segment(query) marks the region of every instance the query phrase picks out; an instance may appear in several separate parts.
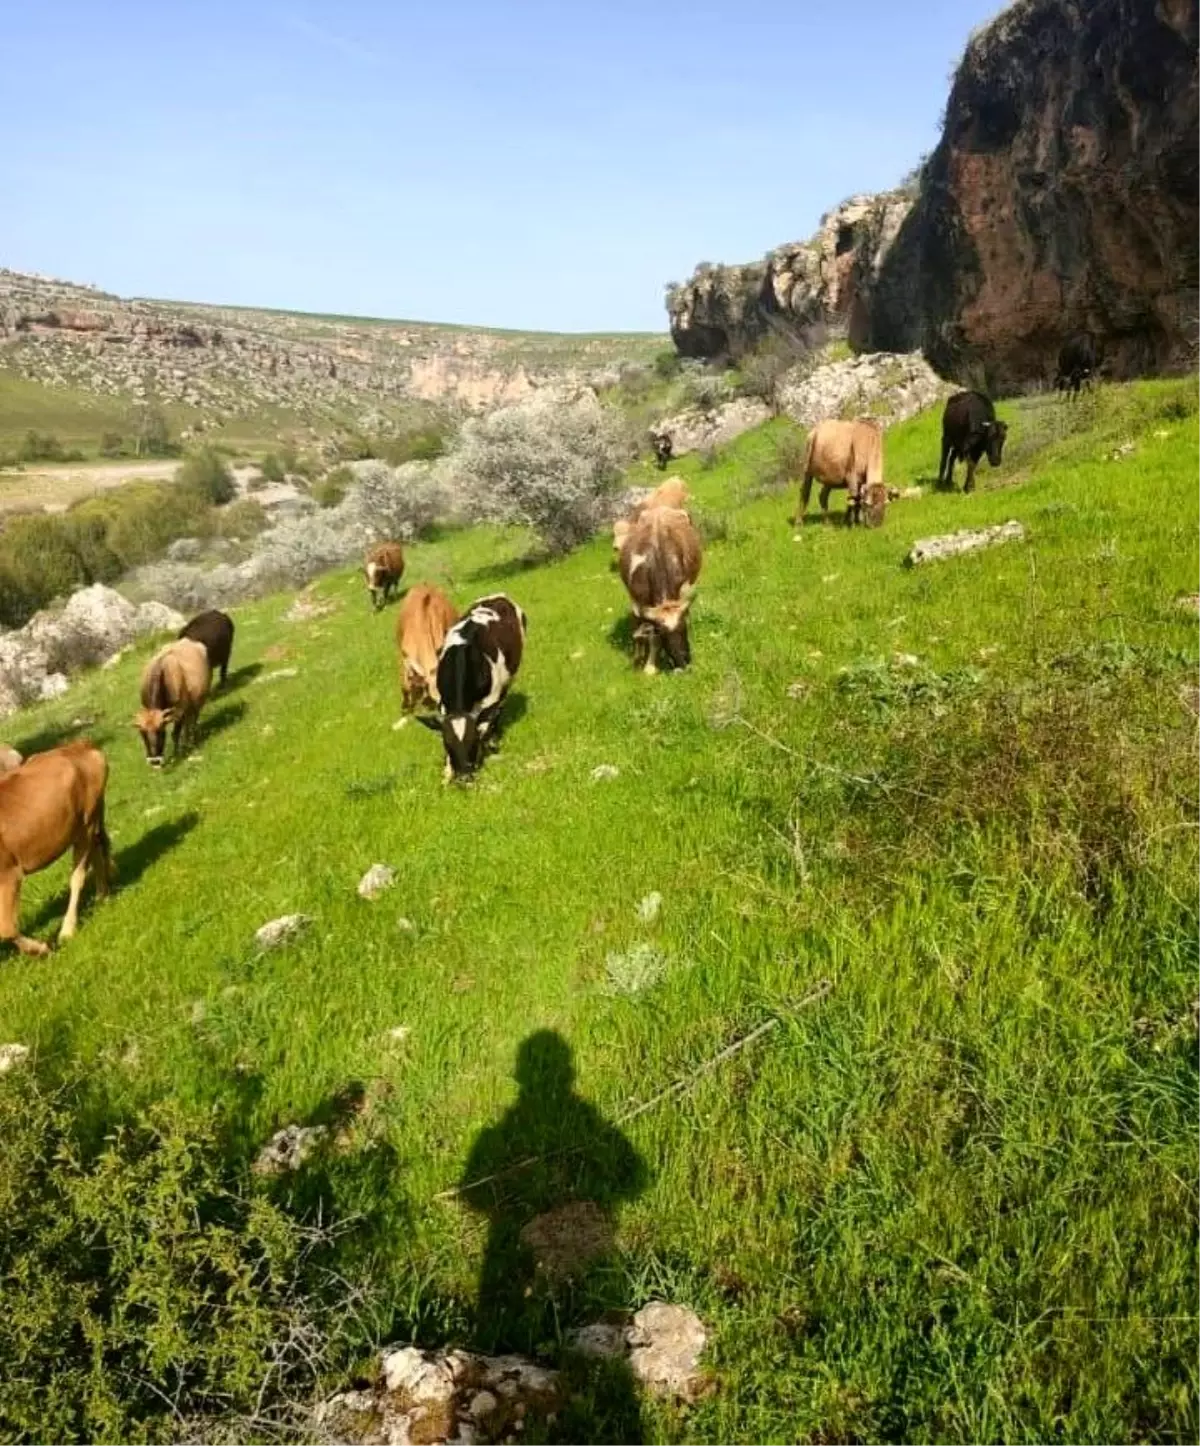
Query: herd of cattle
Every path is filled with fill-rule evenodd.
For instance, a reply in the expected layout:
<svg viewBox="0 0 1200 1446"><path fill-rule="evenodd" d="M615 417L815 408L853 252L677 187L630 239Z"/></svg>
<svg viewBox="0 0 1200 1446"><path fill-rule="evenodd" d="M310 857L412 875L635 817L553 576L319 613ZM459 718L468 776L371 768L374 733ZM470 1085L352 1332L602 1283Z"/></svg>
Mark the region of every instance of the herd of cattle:
<svg viewBox="0 0 1200 1446"><path fill-rule="evenodd" d="M527 623L524 611L503 593L481 597L461 615L442 590L423 582L406 591L395 624L403 711L442 736L445 780L471 776L498 740L504 703L522 660ZM108 766L104 753L90 741L79 741L23 759L14 749L0 749L0 939L33 956L46 954L49 946L18 932L21 882L73 849L68 906L58 938L73 936L86 875L93 872L99 893L106 894L116 871L103 819ZM686 485L670 478L613 525L613 542L619 572L631 602L634 666L653 674L660 649L674 668L690 664L688 616L702 561L701 537L688 510ZM214 670L226 681L236 627L225 613L209 610L193 619L148 661L141 678L139 709L134 720L151 766L162 767L169 728L176 758L195 737L200 713L210 693ZM823 515L832 489L847 489L847 522L881 525L889 495L883 479L882 432L874 421L821 421L811 431L806 448L796 521L804 517L814 480L820 482ZM998 467L1008 431L985 394L966 391L951 396L944 407L939 482L952 486L955 462L966 461L965 491L973 490L975 470L983 456ZM385 541L368 551L363 568L374 611L383 607L398 587L406 564L401 544ZM1060 356L1057 387L1073 396L1098 370L1095 343L1087 335L1068 342ZM670 444L658 438L654 450L660 467L670 459Z"/></svg>

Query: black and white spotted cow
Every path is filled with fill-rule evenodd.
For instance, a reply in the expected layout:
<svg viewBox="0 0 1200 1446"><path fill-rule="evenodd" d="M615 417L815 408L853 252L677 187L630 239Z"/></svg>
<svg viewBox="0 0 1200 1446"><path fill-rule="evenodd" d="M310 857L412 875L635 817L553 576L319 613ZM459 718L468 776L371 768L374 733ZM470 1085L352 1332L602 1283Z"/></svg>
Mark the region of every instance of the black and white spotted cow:
<svg viewBox="0 0 1200 1446"><path fill-rule="evenodd" d="M438 715L420 717L421 724L441 733L445 751L445 780L472 775L482 763L485 745L498 736L500 715L512 680L520 666L527 623L523 610L504 594L495 594L477 600L447 633L440 650L437 667Z"/></svg>

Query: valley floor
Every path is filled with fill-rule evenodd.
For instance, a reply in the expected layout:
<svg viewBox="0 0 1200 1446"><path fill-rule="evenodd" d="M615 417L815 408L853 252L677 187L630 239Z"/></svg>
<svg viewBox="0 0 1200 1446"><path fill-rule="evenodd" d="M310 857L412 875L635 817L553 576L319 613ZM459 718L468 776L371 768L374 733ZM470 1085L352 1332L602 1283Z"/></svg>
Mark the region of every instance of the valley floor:
<svg viewBox="0 0 1200 1446"><path fill-rule="evenodd" d="M502 748L471 789L441 787L439 741L418 725L400 729L393 609L372 617L360 576L330 575L298 621L286 596L239 608L231 686L206 709L197 756L155 776L130 725L145 648L7 728L23 752L84 731L110 754L109 820L122 886L49 961L0 960L0 1040L25 1041L47 1079L82 1068L100 1114L116 1119L164 1096L220 1116L243 1164L281 1124L322 1120L349 1091L363 1101L347 1151L321 1168L326 1210L360 1218L358 1243L393 1340L485 1341L552 1357L571 1325L657 1298L691 1305L708 1325L714 1391L686 1409L594 1396L572 1428L597 1441L1195 1440L1197 1429L1197 623L1177 599L1198 586L1196 380L1101 389L1072 412L1052 398L1010 405L1011 452L976 492L895 502L881 531L789 524L796 493L770 489L771 426L742 438L709 469L683 462L707 539L688 673L645 678L630 669L625 598L604 538L555 564L526 565L524 536L478 529L412 547L405 582L438 581L460 602L503 588L528 611L530 631ZM600 1202L615 1248L573 1285L524 1289L518 1233L533 1215L578 1197ZM917 570L900 565L914 538L1012 519L1024 522L1029 540ZM938 455L938 417L927 413L887 434L888 481L928 486ZM622 1124L632 1109L770 1018L781 1023L680 1094ZM62 913L65 863L26 885L23 921L45 937ZM312 917L293 943L261 954L254 930L288 912ZM532 1156L542 1161L463 1199L443 1192ZM396 869L395 886L366 903L355 884L378 861ZM275 1193L308 1200L301 1177L281 1177Z"/></svg>

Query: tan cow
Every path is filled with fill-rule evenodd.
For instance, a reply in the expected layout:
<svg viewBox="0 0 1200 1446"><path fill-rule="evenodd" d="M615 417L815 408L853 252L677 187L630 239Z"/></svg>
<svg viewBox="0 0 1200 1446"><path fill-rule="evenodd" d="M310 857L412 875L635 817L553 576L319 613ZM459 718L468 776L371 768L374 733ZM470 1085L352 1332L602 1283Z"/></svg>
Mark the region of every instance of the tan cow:
<svg viewBox="0 0 1200 1446"><path fill-rule="evenodd" d="M175 758L180 757L181 741L194 742L199 714L210 690L211 670L207 651L203 644L191 639L181 639L167 645L152 657L143 671L140 694L142 706L133 720L143 739L148 762L155 767L162 766L167 726L174 723L173 741Z"/></svg>
<svg viewBox="0 0 1200 1446"><path fill-rule="evenodd" d="M458 612L448 597L437 587L422 582L411 588L405 597L397 617L396 638L400 661L403 708L406 713L414 710L424 698L436 705L440 702L437 684L438 657L447 632L458 620Z"/></svg>
<svg viewBox="0 0 1200 1446"><path fill-rule="evenodd" d="M649 495L634 505L626 517L617 520L613 526L613 551L619 555L625 539L633 522L640 516L656 507L668 507L686 511L689 496L686 482L681 478L673 477L665 480Z"/></svg>
<svg viewBox="0 0 1200 1446"><path fill-rule="evenodd" d="M31 757L18 768L0 776L0 939L11 942L23 953L40 956L49 953L48 945L19 932L19 905L23 879L51 865L72 845L74 865L71 875L68 908L59 932L60 941L71 938L77 930L79 904L88 868L92 868L99 894L107 894L115 872L104 824L104 800L108 769L104 753L89 741L81 740Z"/></svg>
<svg viewBox="0 0 1200 1446"><path fill-rule="evenodd" d="M656 672L655 654L660 641L674 667L686 667L691 659L687 622L694 587L702 562L701 540L687 513L681 509L658 506L643 512L631 522L620 553L620 573L631 600L634 619L634 666L644 666L646 673Z"/></svg>
<svg viewBox="0 0 1200 1446"><path fill-rule="evenodd" d="M404 571L405 561L402 546L396 542L382 542L369 549L364 560L364 569L367 585L372 598L373 607L377 611L385 605L397 587Z"/></svg>
<svg viewBox="0 0 1200 1446"><path fill-rule="evenodd" d="M828 503L831 490L845 487L848 491L846 519L851 523L862 521L864 505L868 525L881 526L886 508L887 492L883 482L883 459L882 432L878 425L866 419L851 421L823 420L813 428L808 438L796 525L800 525L807 510L814 478L821 482L820 506L824 517L828 517Z"/></svg>

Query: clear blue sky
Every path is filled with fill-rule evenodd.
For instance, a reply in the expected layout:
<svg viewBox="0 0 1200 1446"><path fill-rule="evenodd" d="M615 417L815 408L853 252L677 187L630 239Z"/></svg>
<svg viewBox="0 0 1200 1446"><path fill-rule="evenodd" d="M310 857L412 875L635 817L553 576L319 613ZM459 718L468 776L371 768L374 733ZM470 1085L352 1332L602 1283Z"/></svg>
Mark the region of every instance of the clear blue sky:
<svg viewBox="0 0 1200 1446"><path fill-rule="evenodd" d="M851 193L891 186L934 144L952 68L972 26L996 11L998 0L793 0L787 6L758 0L447 1L323 0L11 1L0 7L0 264L91 282L124 294L552 330L664 329L663 283L685 277L699 260L748 261L777 244L810 234L821 213Z"/></svg>

